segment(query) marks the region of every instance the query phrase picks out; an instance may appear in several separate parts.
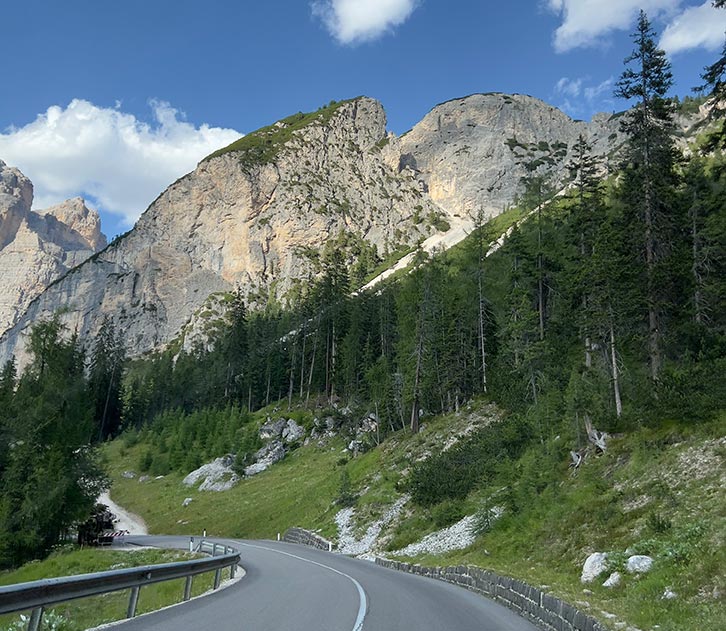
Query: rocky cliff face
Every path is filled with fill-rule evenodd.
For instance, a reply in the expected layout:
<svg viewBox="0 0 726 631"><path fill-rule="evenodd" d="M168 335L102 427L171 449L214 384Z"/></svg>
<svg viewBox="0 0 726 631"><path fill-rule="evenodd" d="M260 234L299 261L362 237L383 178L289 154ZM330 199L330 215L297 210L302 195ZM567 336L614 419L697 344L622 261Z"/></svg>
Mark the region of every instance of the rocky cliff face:
<svg viewBox="0 0 726 631"><path fill-rule="evenodd" d="M575 121L559 110L535 98L522 95L490 94L477 94L446 102L435 107L409 132L391 142L385 155L391 164L413 172L422 183L432 200L452 215L471 219L481 208L487 218L496 215L510 205L521 188L520 179L526 173L522 161L529 153L534 159L541 158L548 160L545 165L555 181L563 179L573 145L582 134L592 146L594 154L606 156L622 142L618 122L607 115L597 115L591 122Z"/></svg>
<svg viewBox="0 0 726 631"><path fill-rule="evenodd" d="M70 272L39 296L16 325L0 339L0 362L15 354L20 367L27 361L25 348L31 324L62 309L62 322L83 337L94 334L107 314L124 333L130 353L140 354L163 346L178 334L211 293L240 289L252 305L272 294L281 299L295 283L307 280L315 269L309 256L343 231L376 247L380 254L394 247L413 244L435 232L434 222L443 212L426 196L410 170L392 169L384 160L379 146L386 139L385 114L379 103L366 97L330 106L308 117L293 117L250 136L199 164L196 170L173 184L151 205L131 232Z"/></svg>
<svg viewBox="0 0 726 631"><path fill-rule="evenodd" d="M30 304L50 283L106 245L105 238L100 231L100 221L97 213L87 208L83 200L77 198L41 211L31 211L33 196L32 183L17 169L9 167L0 160L0 331L4 331L14 325Z"/></svg>

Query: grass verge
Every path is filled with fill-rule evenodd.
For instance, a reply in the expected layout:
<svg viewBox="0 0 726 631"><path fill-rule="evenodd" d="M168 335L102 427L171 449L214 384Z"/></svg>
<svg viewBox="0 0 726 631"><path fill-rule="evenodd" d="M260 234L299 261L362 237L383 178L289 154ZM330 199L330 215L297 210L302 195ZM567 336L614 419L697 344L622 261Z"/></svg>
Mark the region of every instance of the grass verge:
<svg viewBox="0 0 726 631"><path fill-rule="evenodd" d="M0 585L7 585L50 578L187 560L198 556L180 550L140 549L124 551L92 548L79 549L70 547L58 550L42 561L34 561L15 570L0 573ZM42 628L47 631L79 631L125 618L129 595L129 589L63 603L45 611ZM145 586L140 592L137 614L148 613L181 601L184 587L184 578ZM29 616L30 612L0 616L0 630L5 631L25 630L28 624L20 616ZM192 595L197 596L211 589L213 582L213 571L194 577Z"/></svg>

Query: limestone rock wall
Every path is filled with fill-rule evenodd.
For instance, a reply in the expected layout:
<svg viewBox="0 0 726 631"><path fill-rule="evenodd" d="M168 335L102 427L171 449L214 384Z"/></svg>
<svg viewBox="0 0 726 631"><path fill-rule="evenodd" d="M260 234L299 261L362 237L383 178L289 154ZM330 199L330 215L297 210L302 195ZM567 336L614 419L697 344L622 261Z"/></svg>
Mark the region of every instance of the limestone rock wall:
<svg viewBox="0 0 726 631"><path fill-rule="evenodd" d="M453 216L470 217L481 207L488 218L502 212L522 189L520 179L525 173L524 167L517 163L512 147L515 141L521 145L542 144L552 155L559 153L552 171L556 178L564 177L573 145L581 134L592 144L594 153L605 156L622 142L618 121L605 114L595 116L591 122L575 121L558 109L528 95L477 94L443 103L435 107L411 130L399 138L393 138L386 149L387 160L401 170L411 171L421 182L433 201Z"/></svg>
<svg viewBox="0 0 726 631"><path fill-rule="evenodd" d="M0 332L12 327L19 319L32 301L54 281L72 268L80 264L106 245L105 237L100 230L100 220L98 214L87 207L82 199L77 198L44 210L32 211L33 191L32 182L18 170L10 167L0 160Z"/></svg>

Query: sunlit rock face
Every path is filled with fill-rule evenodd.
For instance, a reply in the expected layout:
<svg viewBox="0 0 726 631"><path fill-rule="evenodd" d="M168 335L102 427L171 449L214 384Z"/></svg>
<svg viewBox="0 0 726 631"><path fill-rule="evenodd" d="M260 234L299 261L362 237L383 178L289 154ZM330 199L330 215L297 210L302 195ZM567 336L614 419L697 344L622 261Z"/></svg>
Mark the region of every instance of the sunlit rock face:
<svg viewBox="0 0 726 631"><path fill-rule="evenodd" d="M33 299L70 269L83 262L106 245L106 240L100 229L100 220L98 214L86 206L84 200L76 198L44 210L32 211L33 191L32 182L17 169L10 167L0 160L0 332L7 330L18 321Z"/></svg>

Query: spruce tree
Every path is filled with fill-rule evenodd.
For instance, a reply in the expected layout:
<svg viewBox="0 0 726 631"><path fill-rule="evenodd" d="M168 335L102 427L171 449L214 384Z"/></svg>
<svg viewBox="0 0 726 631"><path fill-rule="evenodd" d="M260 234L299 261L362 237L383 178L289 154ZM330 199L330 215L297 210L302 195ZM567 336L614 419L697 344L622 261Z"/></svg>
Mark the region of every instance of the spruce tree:
<svg viewBox="0 0 726 631"><path fill-rule="evenodd" d="M89 387L94 406L94 417L98 430L97 440L101 441L117 433L121 423L121 384L123 376L123 366L125 359L125 350L121 336L117 333L112 321L105 316L95 340L91 357L89 375Z"/></svg>
<svg viewBox="0 0 726 631"><path fill-rule="evenodd" d="M647 313L647 350L650 376L653 381L658 380L663 365L663 313L668 282L667 273L662 264L672 244L670 239L674 231L673 218L674 210L673 197L677 180L675 169L676 157L673 135L673 105L666 95L672 84L670 65L663 50L659 49L655 42L655 34L645 13L641 11L633 38L635 45L633 53L625 60L626 68L618 81L615 96L627 100L635 100L635 104L624 118L620 128L628 136L620 195L631 216L633 228L640 234L644 264L644 300Z"/></svg>

